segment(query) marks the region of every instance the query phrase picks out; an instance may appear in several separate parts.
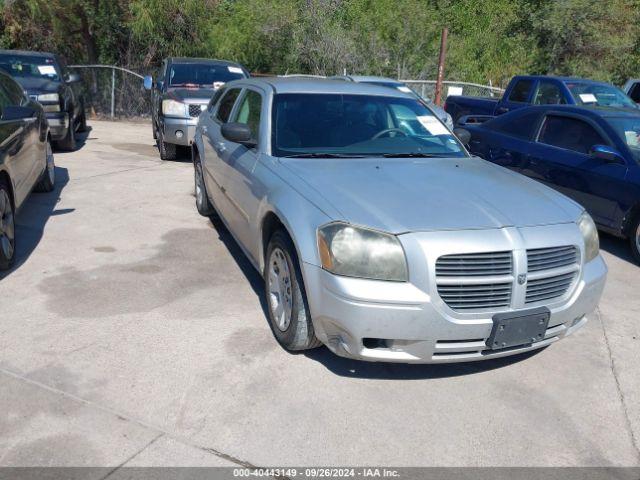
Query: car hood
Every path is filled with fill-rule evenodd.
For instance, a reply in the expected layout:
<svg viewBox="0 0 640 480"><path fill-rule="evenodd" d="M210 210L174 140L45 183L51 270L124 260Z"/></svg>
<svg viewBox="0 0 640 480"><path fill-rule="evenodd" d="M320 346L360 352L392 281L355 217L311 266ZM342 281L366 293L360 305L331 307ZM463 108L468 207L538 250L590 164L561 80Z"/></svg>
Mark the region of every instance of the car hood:
<svg viewBox="0 0 640 480"><path fill-rule="evenodd" d="M61 87L61 82L55 81L50 80L45 78L15 77L13 78L30 94L49 93L53 93L58 92Z"/></svg>
<svg viewBox="0 0 640 480"><path fill-rule="evenodd" d="M214 95L215 91L214 89L204 88L176 88L174 89L169 89L167 93L167 98L171 98L176 100L181 101L196 99L202 99L203 101L207 101Z"/></svg>
<svg viewBox="0 0 640 480"><path fill-rule="evenodd" d="M325 211L337 211L346 222L394 233L421 231L500 228L510 226L517 227L575 222L582 211L581 207L566 197L539 183L478 158L385 159L281 159L283 165L304 184L296 186L301 193L311 188L316 192L306 195L311 201L321 198L329 205L318 207Z"/></svg>

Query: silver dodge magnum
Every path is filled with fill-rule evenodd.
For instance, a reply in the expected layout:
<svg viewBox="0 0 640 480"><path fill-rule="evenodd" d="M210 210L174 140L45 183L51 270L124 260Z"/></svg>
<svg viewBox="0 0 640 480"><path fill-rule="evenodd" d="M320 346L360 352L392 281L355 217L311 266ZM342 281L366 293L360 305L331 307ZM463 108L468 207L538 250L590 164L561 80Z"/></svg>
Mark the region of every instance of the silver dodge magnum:
<svg viewBox="0 0 640 480"><path fill-rule="evenodd" d="M338 355L369 361L432 363L488 359L545 347L583 327L598 304L608 271L599 253L599 240L593 221L581 206L541 184L470 155L433 113L412 96L373 85L304 78L264 78L232 81L219 90L198 120L193 149L197 211L206 216L217 214L264 278L269 320L275 337L286 350L303 350L324 344Z"/></svg>

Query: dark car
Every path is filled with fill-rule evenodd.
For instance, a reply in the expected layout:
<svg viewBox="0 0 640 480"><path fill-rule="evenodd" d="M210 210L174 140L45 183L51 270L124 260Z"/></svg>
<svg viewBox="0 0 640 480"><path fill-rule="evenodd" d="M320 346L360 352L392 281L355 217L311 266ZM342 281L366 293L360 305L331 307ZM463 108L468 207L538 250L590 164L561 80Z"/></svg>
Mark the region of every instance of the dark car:
<svg viewBox="0 0 640 480"><path fill-rule="evenodd" d="M453 96L447 97L444 108L453 118L455 126L462 125L461 119L468 116L474 117L474 123L480 123L488 118L532 105L572 105L605 106L636 109L637 105L620 89L610 84L587 79L566 77L538 76L514 76L501 99L494 99L481 97Z"/></svg>
<svg viewBox="0 0 640 480"><path fill-rule="evenodd" d="M145 88L152 90L152 121L153 135L157 142L161 158L165 160L176 159L179 146L190 147L192 142L198 117L206 108L214 94L221 86L230 81L249 77L249 73L243 66L229 61L195 58L166 58L163 63L158 79L154 83L152 77L145 77Z"/></svg>
<svg viewBox="0 0 640 480"><path fill-rule="evenodd" d="M9 74L19 83L30 98L37 101L42 105L48 121L52 139L58 148L65 150L74 150L76 146L76 132L86 130L86 118L83 98L79 90L80 78L78 74L68 72L61 58L52 53L35 52L11 50L0 50L0 68Z"/></svg>
<svg viewBox="0 0 640 480"><path fill-rule="evenodd" d="M640 261L640 112L628 109L550 105L516 110L481 124L465 126L472 135L468 144L471 152L485 159L513 170L540 181L576 200L587 209L601 230L629 239L634 256Z"/></svg>
<svg viewBox="0 0 640 480"><path fill-rule="evenodd" d="M55 166L50 141L49 129L42 106L25 95L21 86L9 76L0 71L0 270L9 268L14 260L15 246L15 215L32 190L48 192L53 190L55 179Z"/></svg>

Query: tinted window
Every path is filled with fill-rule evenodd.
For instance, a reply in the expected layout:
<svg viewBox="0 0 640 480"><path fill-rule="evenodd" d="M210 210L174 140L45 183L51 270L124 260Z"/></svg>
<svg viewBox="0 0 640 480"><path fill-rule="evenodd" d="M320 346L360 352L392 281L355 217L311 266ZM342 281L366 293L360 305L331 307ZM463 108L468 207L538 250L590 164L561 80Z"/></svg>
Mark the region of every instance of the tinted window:
<svg viewBox="0 0 640 480"><path fill-rule="evenodd" d="M539 142L565 149L585 154L588 154L592 146L599 144L607 144L600 134L589 124L581 120L559 116L551 115L546 117L539 136Z"/></svg>
<svg viewBox="0 0 640 480"><path fill-rule="evenodd" d="M9 94L5 87L4 81L4 76L0 75L0 116L6 107L12 105L12 102Z"/></svg>
<svg viewBox="0 0 640 480"><path fill-rule="evenodd" d="M522 113L517 111L512 114L503 115L485 123L486 128L497 131L506 135L523 139L530 139L534 129L536 128L540 113L536 112L532 112Z"/></svg>
<svg viewBox="0 0 640 480"><path fill-rule="evenodd" d="M638 82L634 84L629 93L630 98L636 103L640 103L640 82Z"/></svg>
<svg viewBox="0 0 640 480"><path fill-rule="evenodd" d="M12 76L22 78L44 78L55 81L60 81L62 76L60 68L56 63L54 59L50 57L43 57L32 55L23 55L5 54L0 56L0 68Z"/></svg>
<svg viewBox="0 0 640 480"><path fill-rule="evenodd" d="M627 145L631 153L636 160L636 161L640 162L640 118L636 117L621 117L619 118L607 118L607 122L613 127L616 132L623 140Z"/></svg>
<svg viewBox="0 0 640 480"><path fill-rule="evenodd" d="M555 84L550 82L543 81L539 83L536 93L534 97L533 104L541 105L552 104L565 104L566 102L562 93L559 87Z"/></svg>
<svg viewBox="0 0 640 480"><path fill-rule="evenodd" d="M258 139L261 114L262 100L260 94L254 91L247 90L246 94L242 100L238 112L237 117L235 121L241 123L248 125L250 127L252 134L252 138Z"/></svg>
<svg viewBox="0 0 640 480"><path fill-rule="evenodd" d="M216 117L220 122L225 123L227 122L231 113L234 104L241 90L239 89L230 89L224 96L221 101L216 114Z"/></svg>
<svg viewBox="0 0 640 480"><path fill-rule="evenodd" d="M611 85L605 84L597 84L576 82L566 83L566 85L573 95L576 104L581 105L590 105L620 107L636 107L635 103L621 90Z"/></svg>
<svg viewBox="0 0 640 480"><path fill-rule="evenodd" d="M529 95L533 82L532 80L519 80L514 87L508 99L509 101L516 102L527 102Z"/></svg>
<svg viewBox="0 0 640 480"><path fill-rule="evenodd" d="M273 100L272 137L273 154L277 156L291 156L308 154L323 155L329 154L340 155L373 156L403 154L421 154L426 156L453 157L467 156L465 151L451 133L423 103L416 99L394 96L296 93L276 95Z"/></svg>
<svg viewBox="0 0 640 480"><path fill-rule="evenodd" d="M2 84L4 91L5 91L10 105L19 106L25 103L25 98L23 90L17 83L10 78L3 75L0 78L0 84Z"/></svg>
<svg viewBox="0 0 640 480"><path fill-rule="evenodd" d="M207 64L191 63L179 64L171 63L168 74L169 86L173 87L184 86L189 86L219 88L225 83L234 80L247 77L244 72L240 67L215 64Z"/></svg>

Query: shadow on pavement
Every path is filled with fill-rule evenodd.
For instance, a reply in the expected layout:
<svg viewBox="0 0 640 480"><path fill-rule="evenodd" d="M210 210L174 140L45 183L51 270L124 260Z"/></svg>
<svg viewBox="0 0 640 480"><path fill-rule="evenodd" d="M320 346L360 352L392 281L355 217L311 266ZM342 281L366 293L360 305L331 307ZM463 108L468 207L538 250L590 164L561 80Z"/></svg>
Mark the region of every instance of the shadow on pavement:
<svg viewBox="0 0 640 480"><path fill-rule="evenodd" d="M42 237L45 226L50 217L71 213L75 209L64 209L56 210L55 207L59 199L61 191L67 184L69 180L68 169L56 166L55 172L56 178L54 191L47 193L33 193L29 196L16 216L16 249L14 265L11 269L0 273L0 279L7 277L23 265L38 245Z"/></svg>
<svg viewBox="0 0 640 480"><path fill-rule="evenodd" d="M606 233L600 232L600 245L601 249L617 257L634 265L638 265L632 255L628 239L622 239Z"/></svg>
<svg viewBox="0 0 640 480"><path fill-rule="evenodd" d="M322 346L315 349L299 352L287 352L293 355L303 355L321 364L333 373L342 377L390 380L418 380L443 378L474 374L508 366L526 360L542 350L535 350L511 356L476 362L445 364L406 364L375 362L367 362L340 357L331 352L327 347ZM268 309L264 293L264 282L261 276L247 258L242 250L219 217L210 217L211 224L241 270L249 282L253 290L258 297L267 323L271 329L268 314ZM274 342L278 341L273 337Z"/></svg>

